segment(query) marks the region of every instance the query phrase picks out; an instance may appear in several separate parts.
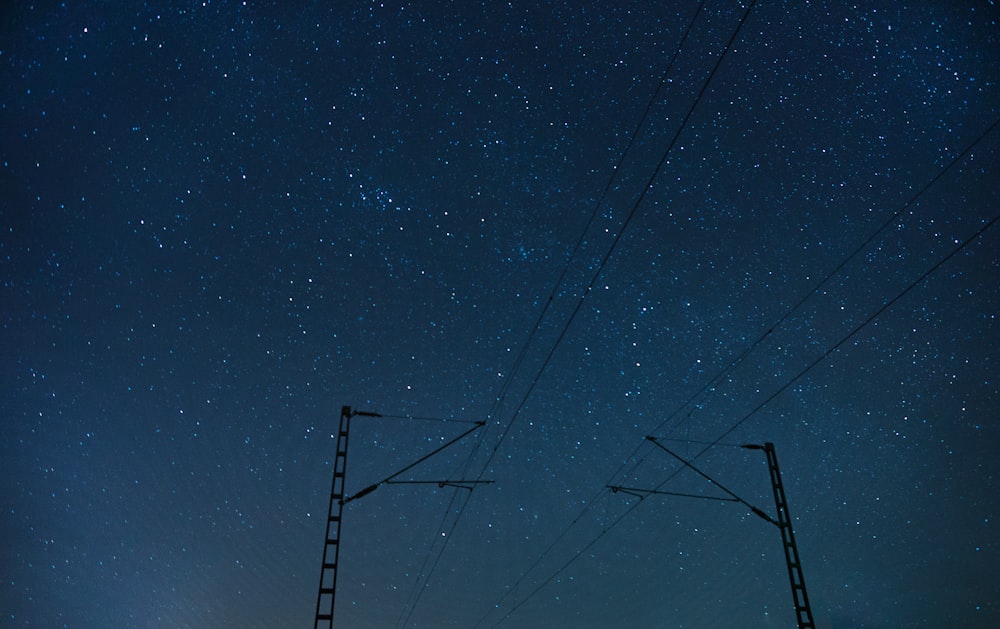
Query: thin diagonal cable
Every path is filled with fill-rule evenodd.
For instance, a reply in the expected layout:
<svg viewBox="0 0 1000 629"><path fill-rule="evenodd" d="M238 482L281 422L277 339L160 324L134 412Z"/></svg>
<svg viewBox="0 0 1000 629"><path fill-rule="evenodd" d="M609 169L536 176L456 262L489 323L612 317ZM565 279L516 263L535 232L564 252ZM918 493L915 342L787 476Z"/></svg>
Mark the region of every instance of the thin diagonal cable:
<svg viewBox="0 0 1000 629"><path fill-rule="evenodd" d="M565 265L515 362L511 377L506 380L494 405L494 409L502 403L514 378L514 373L522 364L528 348L531 344L568 273L571 263L582 247L591 228L622 169L623 164L630 152L636 140L671 73L677 58L691 31L693 25L703 8L706 0L701 0L665 70L639 121L630 136L626 146L613 169L611 175ZM634 208L612 244L611 248L602 261L586 290L581 295L576 308L570 316L555 344L558 347L566 328L570 325L587 293L591 290L604 265L635 212ZM489 463L508 434L524 402L519 406L495 445L484 467L488 467ZM544 371L547 360L538 372ZM662 160L656 171L662 167ZM686 123L686 117L680 128ZM677 141L676 135L672 143Z"/></svg>
<svg viewBox="0 0 1000 629"><path fill-rule="evenodd" d="M601 539L612 530L632 512L642 502L641 500L634 503L619 516L599 534L579 550L568 560L563 564L548 578L542 582L527 595L515 604L507 613L490 627L496 627L501 624L527 602L536 595L553 580L575 562Z"/></svg>
<svg viewBox="0 0 1000 629"><path fill-rule="evenodd" d="M736 359L728 365L655 428L653 432L658 432L696 398L712 387L742 363L750 353L758 347L762 342L788 319L849 263L863 251L880 235L899 220L909 208L913 205L954 167L963 160L992 132L1000 125L1000 117L998 117L955 157L939 170L937 174L915 193L898 209L883 222L881 226L856 247L835 267L829 272L809 291L804 295L758 338Z"/></svg>
<svg viewBox="0 0 1000 629"><path fill-rule="evenodd" d="M880 226L858 245L836 266L832 269L810 290L806 293L777 320L764 331L755 341L691 396L655 428L653 432L658 432L700 396L711 389L730 373L736 369L760 344L788 319L849 263L871 244L881 234L898 221L911 206L957 164L975 149L985 137L989 135L1000 123L999 117L983 131L960 153L947 164L903 205L889 216Z"/></svg>
<svg viewBox="0 0 1000 629"><path fill-rule="evenodd" d="M580 311L585 300L596 284L609 260L616 250L621 240L667 161L681 134L685 129L693 113L698 106L746 20L757 0L751 0L748 7L688 110L685 114L667 147L632 207L618 232L596 268L586 288L581 294L574 308L524 395L518 404L505 430L484 465L483 472L487 468L534 390L556 351L561 344L574 320Z"/></svg>
<svg viewBox="0 0 1000 629"><path fill-rule="evenodd" d="M982 227L876 311L815 360L808 365L751 411L695 455L692 460L699 457L721 440L725 438L813 368L828 357L858 332L869 324L958 253L981 236L1000 219L1000 214L985 223ZM643 501L639 500L634 503L605 529L576 553L548 578L540 584L528 595L511 608L493 627L496 627L582 556L589 549L612 530ZM683 470L683 468L677 470L656 486L658 490Z"/></svg>
<svg viewBox="0 0 1000 629"><path fill-rule="evenodd" d="M1000 214L983 224L976 232L961 243L954 249L877 310L817 358L808 364L787 382L772 393L750 411L693 456L692 460L697 459L720 442L809 372L904 296L926 279L944 264L962 250L981 236L1000 219ZM682 471L678 469L657 485L657 490Z"/></svg>
<svg viewBox="0 0 1000 629"><path fill-rule="evenodd" d="M687 399L653 429L654 434L660 431L700 397L704 401L721 380L737 369L760 344L787 320L851 261L867 248L870 243L899 220L910 207L951 169L972 152L1000 123L999 117L986 128L960 153L947 164L906 202L883 222L878 228L856 247L835 267L824 276L812 289L807 292L776 321L767 328L755 341ZM651 450L645 441L638 445L626 460L632 460L641 449ZM633 463L626 474L626 478L646 460L644 455ZM627 462L620 466L616 475L626 467ZM666 433L672 435L676 427Z"/></svg>
<svg viewBox="0 0 1000 629"><path fill-rule="evenodd" d="M409 624L410 620L417 608L417 604L433 573L442 556L443 548L434 556L434 549L437 544L438 536L434 536L432 543L425 555L403 607L397 620L396 626L402 628ZM440 534L444 529L461 490L457 488L453 490L447 506L436 529ZM471 455L464 464L460 465L454 474L455 478L464 478L470 466L471 459ZM442 544L446 545L450 537L450 532L444 539ZM454 523L451 529L454 530Z"/></svg>
<svg viewBox="0 0 1000 629"><path fill-rule="evenodd" d="M977 231L962 242L947 255L913 281L894 297L886 302L872 314L855 327L835 344L801 370L790 380L771 394L742 418L725 431L709 445L702 449L699 455L729 435L817 365L828 357L850 339L913 289L920 284L949 260L976 240L1000 219L999 214L988 221Z"/></svg>
<svg viewBox="0 0 1000 629"><path fill-rule="evenodd" d="M654 428L653 433L659 432L702 395L706 394L702 401L713 391L717 384L741 365L752 352L758 348L766 339L848 264L870 245L879 236L898 221L906 212L913 205L954 167L963 160L992 132L1000 125L1000 117L998 117L955 157L893 213L873 232L847 255L838 265L831 270L810 290L806 293L777 320L771 325L749 346ZM641 443L629 458L633 456L647 444ZM635 470L642 461L640 460L631 467L630 472ZM673 434L673 428L666 434Z"/></svg>
<svg viewBox="0 0 1000 629"><path fill-rule="evenodd" d="M444 548L451 536L450 532L444 539L440 550L431 562L431 557L433 553L434 543L425 556L405 605L397 622L397 626L404 627L409 624L411 618L415 611L429 580L442 556ZM458 498L459 488L452 491L452 496L438 527L439 532L444 530L447 521L453 507ZM451 531L455 530L452 524ZM425 576L421 580L421 574Z"/></svg>
<svg viewBox="0 0 1000 629"><path fill-rule="evenodd" d="M945 166L924 186L915 194L842 262L801 299L744 352L739 357L666 419L657 426L659 430L713 383L740 363L768 335L782 323L812 295L880 234L897 221L904 211L941 179L950 169L963 159L991 132L1000 124L999 117L958 155ZM872 321L906 293L932 273L960 250L977 238L998 220L998 216L985 225L957 249L940 261L898 295L883 306L866 321L768 398L735 425L711 442L692 458L697 458L719 443L733 431L834 351L862 328ZM609 532L640 503L636 502L625 512L526 597L519 602L493 626L497 626L574 562L599 539ZM570 524L522 576L511 589L496 605L500 604L520 582L568 532L593 505L591 500ZM644 440L625 460L631 460L648 441ZM657 485L657 490L672 479L676 472ZM616 471L611 480L627 465L622 464Z"/></svg>
<svg viewBox="0 0 1000 629"><path fill-rule="evenodd" d="M536 559L520 576L501 598L495 602L493 608L499 607L503 602L517 590L521 583L543 560L560 542L568 533L590 510L596 503L601 494L605 493L605 488L601 487L595 494L585 505L581 511L563 530L542 552ZM481 625L492 612L492 609L479 619L473 627L477 627Z"/></svg>
<svg viewBox="0 0 1000 629"><path fill-rule="evenodd" d="M694 24L703 9L706 0L701 0L698 5L663 73L657 87L654 91L615 166L609 179L548 298L518 354L487 416L488 421L499 414L499 411L534 339L568 273L570 265L580 251L593 224L622 169L625 160L630 153L636 140L671 73L680 52L687 40ZM516 412L499 438L477 478L482 477L517 417ZM471 495L466 496L452 525L450 532L454 531L471 497ZM452 535L445 536L445 541L431 567L432 574ZM408 622L422 595L422 587L405 618L403 626ZM469 460L470 464L483 439L478 439ZM579 304L567 324L567 328L579 308ZM555 345L562 340L561 334ZM425 583L431 578L428 573ZM624 225L619 234L624 230Z"/></svg>
<svg viewBox="0 0 1000 629"><path fill-rule="evenodd" d="M739 427L818 364L824 360L846 342L939 268L960 251L978 238L1000 218L999 215L987 223L944 258L934 265L849 333L837 343L772 394L731 427L701 449L692 459L697 459L708 450L717 445ZM895 222L896 218L941 179L943 175L968 154L1000 123L1000 118L983 132L956 158L947 165L933 178L880 228L879 233ZM546 581L530 594L528 598L534 595L615 526L640 503L636 502L591 542L575 555ZM669 476L656 486L656 490L662 487L682 470L679 470ZM849 256L854 257L874 238L870 237ZM580 519L589 507L588 505L570 526ZM507 616L527 600L523 599ZM631 459L638 451L641 445L632 452ZM563 536L569 531L568 527L559 537ZM837 270L843 268L843 263L837 266ZM794 307L800 307L805 298ZM622 470L621 466L615 475ZM661 422L660 427L667 423ZM787 318L787 314L780 321Z"/></svg>
<svg viewBox="0 0 1000 629"><path fill-rule="evenodd" d="M756 0L751 0L748 6L726 44L681 122L658 163L635 202L626 219L595 271L586 289L581 295L567 322L564 326L542 365L516 409L508 427L508 431L523 408L579 311L586 297L592 290L621 239L662 169L694 111L698 106L722 63L742 29L746 21L756 4ZM501 600L505 599L542 559L590 508L594 501L590 501L584 508L581 514L567 527L526 572L522 574L515 584ZM512 609L516 609L552 579L553 575ZM484 466L485 471L500 445L499 441ZM510 615L509 612L500 622Z"/></svg>

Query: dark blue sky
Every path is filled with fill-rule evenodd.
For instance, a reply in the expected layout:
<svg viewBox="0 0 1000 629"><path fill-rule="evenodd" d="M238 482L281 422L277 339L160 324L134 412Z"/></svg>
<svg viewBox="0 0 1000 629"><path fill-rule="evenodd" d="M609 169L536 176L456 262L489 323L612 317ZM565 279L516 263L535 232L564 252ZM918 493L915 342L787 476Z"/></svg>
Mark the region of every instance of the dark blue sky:
<svg viewBox="0 0 1000 629"><path fill-rule="evenodd" d="M721 492L643 439L651 433L754 506L774 512L764 455L728 446L773 441L781 464L816 624L821 628L992 627L1000 625L999 498L1000 228L996 227L1000 101L999 10L991 3L758 2L751 6L708 0L696 15L697 3L87 3L9 3L0 10L0 295L2 623L12 627L307 627L313 623L339 408L452 421L354 418L347 476L348 494L390 475L480 420L487 425L399 479L471 478L495 481L472 490L390 484L346 506L336 612L339 627L793 627L795 620L778 530L737 504L658 495L641 500L605 488L613 484L718 496Z"/></svg>

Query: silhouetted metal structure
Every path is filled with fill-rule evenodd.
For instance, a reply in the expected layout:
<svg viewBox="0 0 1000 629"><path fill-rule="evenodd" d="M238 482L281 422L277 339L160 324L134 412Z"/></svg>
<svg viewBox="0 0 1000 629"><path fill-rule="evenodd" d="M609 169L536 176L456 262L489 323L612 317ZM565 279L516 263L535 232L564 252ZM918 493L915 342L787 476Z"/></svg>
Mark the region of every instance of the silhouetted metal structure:
<svg viewBox="0 0 1000 629"><path fill-rule="evenodd" d="M336 446L336 453L328 514L314 627L316 629L322 626L332 628L332 623L339 561L340 537L343 508L349 432L351 417L357 415L372 417L380 417L377 413L353 411L350 406L342 406Z"/></svg>
<svg viewBox="0 0 1000 629"><path fill-rule="evenodd" d="M773 443L768 442L763 445L745 444L739 447L747 449L762 450L766 453L778 519L776 520L760 509L750 504L703 472L688 461L657 441L656 437L648 436L649 441L719 488L731 497L707 496L661 490L619 486L608 486L612 491L626 493L642 499L649 494L668 495L741 503L757 516L778 527L781 532L785 558L790 580L797 620L799 629L815 629L815 625L810 607L800 560Z"/></svg>
<svg viewBox="0 0 1000 629"><path fill-rule="evenodd" d="M768 519L777 525L781 532L786 563L789 575L799 629L816 629L810 606L800 559L779 468L773 442L766 442L763 446L754 444L746 444L741 447L748 449L763 450L766 454L776 506L777 520Z"/></svg>
<svg viewBox="0 0 1000 629"><path fill-rule="evenodd" d="M485 425L483 421L471 422L474 426L420 458L380 481L364 488L353 495L345 496L345 481L347 461L347 452L351 418L357 416L378 418L384 416L377 413L352 410L350 406L342 406L337 438L334 469L328 513L325 539L315 617L314 629L324 628L332 629L341 540L341 528L344 504L370 494L384 484L436 484L440 487L451 487L471 490L474 485L492 483L488 480L462 480L398 481L394 479Z"/></svg>

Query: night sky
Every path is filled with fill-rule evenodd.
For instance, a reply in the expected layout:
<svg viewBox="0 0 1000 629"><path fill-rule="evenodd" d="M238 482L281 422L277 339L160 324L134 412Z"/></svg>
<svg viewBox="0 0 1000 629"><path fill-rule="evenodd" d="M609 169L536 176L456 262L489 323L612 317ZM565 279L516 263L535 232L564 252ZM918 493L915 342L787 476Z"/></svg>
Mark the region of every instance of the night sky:
<svg viewBox="0 0 1000 629"><path fill-rule="evenodd" d="M335 625L354 628L795 627L779 530L736 502L610 491L608 484L725 498L724 492L645 439L651 436L754 507L775 514L765 455L733 444L775 442L817 628L1000 627L1000 225L1000 164L1000 11L993 2L649 2L248 2L6 2L0 10L0 462L0 610L4 627L312 627L341 406L387 416L353 418L346 486L351 494L396 472L482 421L485 425L395 480L490 480L471 489L391 483L345 506Z"/></svg>

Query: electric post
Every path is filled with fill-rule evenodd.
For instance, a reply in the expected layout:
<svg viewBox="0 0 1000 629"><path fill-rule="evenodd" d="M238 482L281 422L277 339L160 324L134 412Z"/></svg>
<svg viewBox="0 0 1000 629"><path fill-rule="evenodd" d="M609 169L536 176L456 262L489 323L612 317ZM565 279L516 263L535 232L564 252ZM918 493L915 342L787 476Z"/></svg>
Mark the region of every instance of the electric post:
<svg viewBox="0 0 1000 629"><path fill-rule="evenodd" d="M771 521L777 525L781 532L786 563L789 575L799 629L815 629L814 623L806 589L804 578L786 498L773 442L766 442L763 446L752 444L746 444L741 447L748 449L763 450L766 454L776 506L777 522Z"/></svg>
<svg viewBox="0 0 1000 629"><path fill-rule="evenodd" d="M326 532L315 618L314 629L318 629L323 622L325 627L332 627L333 614L339 558L341 525L344 502L344 491L350 421L353 416L380 417L377 413L353 411L350 406L342 406L338 432L332 484L326 528Z"/></svg>
<svg viewBox="0 0 1000 629"><path fill-rule="evenodd" d="M747 444L739 446L746 449L762 450L766 453L778 519L776 520L757 507L753 506L659 442L656 437L648 436L646 439L725 492L730 497L707 496L653 489L647 489L614 485L608 487L614 492L622 492L642 499L649 495L668 495L740 503L760 518L778 527L782 536L784 554L790 580L797 620L798 629L816 629L807 594L800 560L773 443L768 442L763 445Z"/></svg>
<svg viewBox="0 0 1000 629"><path fill-rule="evenodd" d="M366 496L385 484L437 484L440 488L449 487L472 490L475 485L493 483L488 480L394 480L399 476L457 442L484 425L483 421L463 422L474 426L382 480L368 486L352 495L345 495L345 480L347 461L347 452L351 418L357 416L376 418L387 417L378 413L359 411L354 411L348 406L343 406L337 436L336 451L325 538L315 616L314 629L332 629L341 542L341 528L344 506L349 502Z"/></svg>

